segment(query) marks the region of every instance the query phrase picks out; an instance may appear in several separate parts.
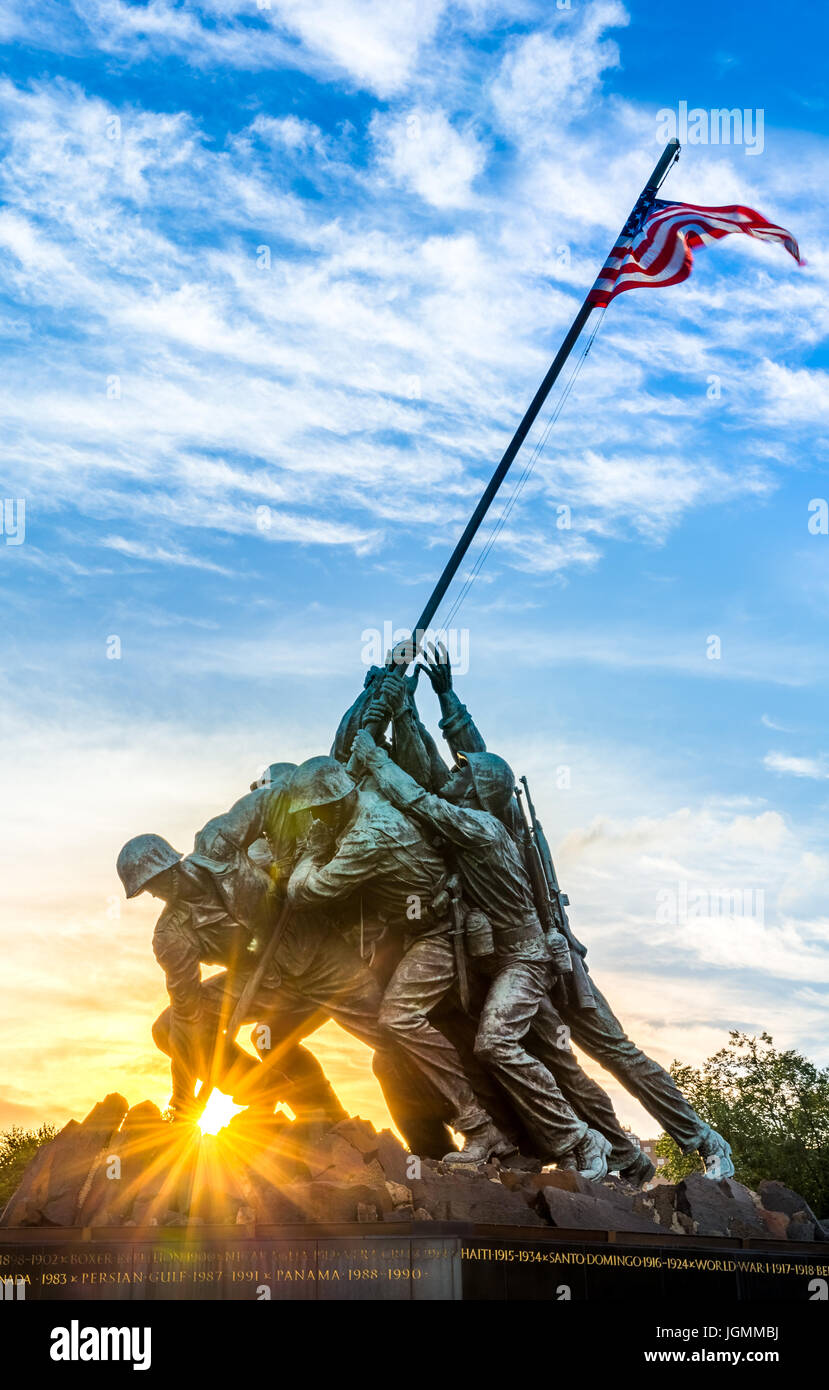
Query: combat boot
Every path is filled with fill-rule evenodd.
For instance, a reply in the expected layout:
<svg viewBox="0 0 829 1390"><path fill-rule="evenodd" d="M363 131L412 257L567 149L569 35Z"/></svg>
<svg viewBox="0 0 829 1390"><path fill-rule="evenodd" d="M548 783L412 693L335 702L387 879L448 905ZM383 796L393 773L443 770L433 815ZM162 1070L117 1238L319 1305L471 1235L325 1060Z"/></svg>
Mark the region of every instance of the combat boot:
<svg viewBox="0 0 829 1390"><path fill-rule="evenodd" d="M636 1187L642 1187L652 1179L656 1171L655 1166L644 1152L640 1151L634 1160L625 1167L618 1169L619 1176L627 1182ZM612 1155L609 1167L613 1168Z"/></svg>
<svg viewBox="0 0 829 1390"><path fill-rule="evenodd" d="M515 1146L497 1127L491 1120L467 1131L464 1137L464 1146L462 1150L455 1150L444 1156L443 1161L446 1165L455 1166L486 1163L491 1157L503 1157L517 1151Z"/></svg>
<svg viewBox="0 0 829 1390"><path fill-rule="evenodd" d="M588 1128L583 1137L570 1153L576 1162L567 1166L575 1167L581 1177L591 1181L601 1181L608 1173L608 1159L612 1147L609 1141L598 1131Z"/></svg>
<svg viewBox="0 0 829 1390"><path fill-rule="evenodd" d="M696 1148L705 1166L705 1176L712 1180L733 1177L735 1172L730 1144L716 1131L708 1126L706 1134Z"/></svg>

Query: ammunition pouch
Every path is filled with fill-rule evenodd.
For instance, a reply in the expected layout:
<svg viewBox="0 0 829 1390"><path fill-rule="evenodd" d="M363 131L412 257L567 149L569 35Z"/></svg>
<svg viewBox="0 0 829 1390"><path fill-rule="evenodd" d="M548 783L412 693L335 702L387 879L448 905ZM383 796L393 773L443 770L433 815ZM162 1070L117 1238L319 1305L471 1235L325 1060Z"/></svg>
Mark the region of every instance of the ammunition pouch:
<svg viewBox="0 0 829 1390"><path fill-rule="evenodd" d="M546 944L550 953L552 970L559 975L572 973L573 967L570 947L562 933L557 928L546 933Z"/></svg>
<svg viewBox="0 0 829 1390"><path fill-rule="evenodd" d="M495 947L494 936L492 926L487 916L481 911L472 908L465 916L464 925L464 932L467 951L471 957L478 958L490 956L494 953Z"/></svg>

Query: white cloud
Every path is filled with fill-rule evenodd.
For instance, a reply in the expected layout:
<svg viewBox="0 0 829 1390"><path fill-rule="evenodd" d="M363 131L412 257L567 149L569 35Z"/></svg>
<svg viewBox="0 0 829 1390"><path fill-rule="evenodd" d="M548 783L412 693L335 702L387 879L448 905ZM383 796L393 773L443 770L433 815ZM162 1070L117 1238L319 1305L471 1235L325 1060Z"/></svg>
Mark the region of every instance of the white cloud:
<svg viewBox="0 0 829 1390"><path fill-rule="evenodd" d="M629 18L624 6L616 0L599 0L578 12L574 9L555 13L553 32L534 32L514 42L502 61L499 72L491 88L491 96L500 123L507 132L534 143L555 144L560 142L561 127L569 124L585 111L595 97L603 72L619 65L619 50L616 43L603 37L605 30L627 25Z"/></svg>
<svg viewBox="0 0 829 1390"><path fill-rule="evenodd" d="M811 368L790 368L786 364L765 359L759 368L765 395L763 418L770 423L789 423L794 421L824 426L829 416L829 372Z"/></svg>
<svg viewBox="0 0 829 1390"><path fill-rule="evenodd" d="M176 54L197 65L223 64L253 71L278 67L299 68L329 79L347 81L387 97L406 86L423 48L432 38L445 7L445 0L399 0L391 6L384 0L318 0L312 7L303 0L269 0L260 7L247 0L200 0L184 9L168 0L152 0L140 7L118 0L73 0L74 8L86 28L85 40L132 62L149 55Z"/></svg>
<svg viewBox="0 0 829 1390"><path fill-rule="evenodd" d="M829 984L829 922L821 910L829 887L829 863L817 856L811 864L808 902L801 895L797 918L779 903L780 894L791 907L790 883L801 883L804 856L796 835L777 810L732 816L727 807L713 802L703 807L686 807L662 816L617 821L602 817L567 834L558 851L572 894L616 965L629 933L645 934L659 960L670 970L683 956L718 970L748 970L773 977ZM616 885L608 898L608 883Z"/></svg>
<svg viewBox="0 0 829 1390"><path fill-rule="evenodd" d="M103 538L100 544L106 548L112 549L130 558L167 565L201 569L207 571L228 576L233 572L202 557L192 555L180 549L166 548L162 545L147 544L113 535Z"/></svg>
<svg viewBox="0 0 829 1390"><path fill-rule="evenodd" d="M772 730L790 734L795 732L795 730L777 722L764 713L761 717L761 723L766 727Z"/></svg>
<svg viewBox="0 0 829 1390"><path fill-rule="evenodd" d="M692 507L715 494L722 502L731 497L767 495L773 488L773 481L758 470L747 469L735 475L703 459L690 459L672 456L667 446L661 454L649 454L643 449L631 456L617 450L610 456L588 448L581 453L559 460L554 492L561 500L573 502L587 518L584 523L590 531L611 532L627 525L651 539L664 539L669 529Z"/></svg>
<svg viewBox="0 0 829 1390"><path fill-rule="evenodd" d="M786 754L776 751L771 751L764 757L764 765L768 770L803 778L818 780L824 780L829 779L829 762L822 758L803 757Z"/></svg>
<svg viewBox="0 0 829 1390"><path fill-rule="evenodd" d="M306 160L309 154L324 155L331 144L318 125L306 119L299 118L293 115L276 118L259 113L248 127L248 131L263 139L276 148L296 154L301 154Z"/></svg>
<svg viewBox="0 0 829 1390"><path fill-rule="evenodd" d="M382 168L395 183L416 193L432 206L442 209L469 206L473 196L472 184L485 167L486 152L472 132L457 130L442 110L414 107L404 114L391 116L374 115L371 130Z"/></svg>
<svg viewBox="0 0 829 1390"><path fill-rule="evenodd" d="M311 7L303 0L272 0L276 18L301 38L311 53L320 55L381 96L388 96L404 87L411 74L422 45L432 38L445 7L445 0L396 0L392 5L385 0L319 0Z"/></svg>

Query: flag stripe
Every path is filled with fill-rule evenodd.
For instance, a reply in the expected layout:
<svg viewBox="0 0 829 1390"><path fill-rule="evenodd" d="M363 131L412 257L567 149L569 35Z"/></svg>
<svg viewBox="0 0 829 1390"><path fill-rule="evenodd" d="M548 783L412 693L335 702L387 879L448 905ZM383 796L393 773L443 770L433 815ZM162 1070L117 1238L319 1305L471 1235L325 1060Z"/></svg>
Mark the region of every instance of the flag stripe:
<svg viewBox="0 0 829 1390"><path fill-rule="evenodd" d="M741 205L714 208L655 200L639 230L621 239L613 249L588 296L589 303L604 307L617 295L629 289L666 286L678 283L690 275L693 264L693 251L735 232L742 232L758 239L783 246L799 264L803 264L796 240L788 231L770 222L755 210Z"/></svg>

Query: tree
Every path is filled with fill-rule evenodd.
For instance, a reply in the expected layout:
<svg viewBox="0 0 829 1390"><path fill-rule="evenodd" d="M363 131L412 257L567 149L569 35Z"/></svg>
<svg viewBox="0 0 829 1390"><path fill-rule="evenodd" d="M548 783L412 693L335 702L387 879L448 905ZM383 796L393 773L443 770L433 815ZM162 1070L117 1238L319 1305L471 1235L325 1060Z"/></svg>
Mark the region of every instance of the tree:
<svg viewBox="0 0 829 1390"><path fill-rule="evenodd" d="M57 1135L57 1127L50 1123L45 1123L35 1130L25 1130L21 1127L15 1126L0 1133L0 1212L3 1209L19 1185L26 1167L39 1148Z"/></svg>
<svg viewBox="0 0 829 1390"><path fill-rule="evenodd" d="M670 1068L672 1076L702 1118L725 1137L732 1147L737 1180L754 1189L762 1179L777 1179L804 1197L822 1219L829 1211L829 1069L820 1069L793 1049L778 1052L770 1035L764 1032L756 1037L732 1030L728 1044L697 1069L675 1061ZM701 1168L697 1155L683 1155L670 1136L663 1134L657 1142L657 1153L669 1160L660 1171L675 1182Z"/></svg>

